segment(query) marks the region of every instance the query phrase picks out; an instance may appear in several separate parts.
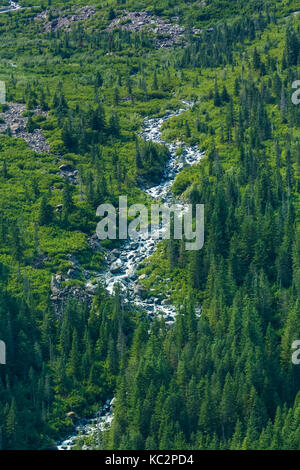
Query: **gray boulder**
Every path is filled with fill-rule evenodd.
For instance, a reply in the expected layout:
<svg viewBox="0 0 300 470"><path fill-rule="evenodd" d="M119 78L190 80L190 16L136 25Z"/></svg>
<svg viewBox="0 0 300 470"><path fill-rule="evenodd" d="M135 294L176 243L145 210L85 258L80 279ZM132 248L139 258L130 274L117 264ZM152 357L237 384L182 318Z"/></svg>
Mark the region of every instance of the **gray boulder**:
<svg viewBox="0 0 300 470"><path fill-rule="evenodd" d="M112 274L116 274L120 272L122 267L122 262L119 258L118 260L112 263L110 267L110 271Z"/></svg>
<svg viewBox="0 0 300 470"><path fill-rule="evenodd" d="M143 300L146 297L147 293L147 291L145 287L141 285L137 284L134 287L134 291L135 295L136 295L142 298Z"/></svg>
<svg viewBox="0 0 300 470"><path fill-rule="evenodd" d="M61 275L53 275L51 279L50 288L53 295L58 294L62 289L62 279Z"/></svg>

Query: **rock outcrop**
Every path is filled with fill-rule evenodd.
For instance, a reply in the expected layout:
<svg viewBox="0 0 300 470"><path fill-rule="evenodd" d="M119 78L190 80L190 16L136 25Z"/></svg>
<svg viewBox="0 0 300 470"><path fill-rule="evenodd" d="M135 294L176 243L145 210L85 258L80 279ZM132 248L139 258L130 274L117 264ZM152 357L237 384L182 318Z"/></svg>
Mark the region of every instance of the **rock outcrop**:
<svg viewBox="0 0 300 470"><path fill-rule="evenodd" d="M122 261L119 259L116 260L116 261L111 264L110 268L110 272L113 274L115 274L121 272L122 268Z"/></svg>
<svg viewBox="0 0 300 470"><path fill-rule="evenodd" d="M26 105L19 103L7 103L8 109L1 113L0 116L2 122L0 122L0 133L10 133L14 137L23 138L31 149L38 153L50 153L50 147L45 138L43 131L40 129L36 129L31 133L27 132L27 126L28 118L22 116L22 115L26 109ZM37 108L33 111L35 115L42 115L48 118L48 113Z"/></svg>
<svg viewBox="0 0 300 470"><path fill-rule="evenodd" d="M136 284L134 287L134 294L137 296L143 298L141 299L145 299L147 295L147 291L145 287L139 284Z"/></svg>
<svg viewBox="0 0 300 470"><path fill-rule="evenodd" d="M68 180L69 184L76 185L78 184L78 175L79 171L71 165L67 164L64 164L59 167L60 173L59 171L59 176L60 176L65 179Z"/></svg>
<svg viewBox="0 0 300 470"><path fill-rule="evenodd" d="M165 36L158 38L153 39L155 44L158 48L165 47L170 47L183 41L183 37L186 27L170 23L156 16L153 16L149 11L135 12L129 12L125 11L122 17L114 19L107 28L108 31L112 31L117 28L134 32L138 32L142 30L148 31L156 35Z"/></svg>
<svg viewBox="0 0 300 470"><path fill-rule="evenodd" d="M90 246L92 250L97 251L103 251L101 244L97 235L98 234L95 234L88 238L89 247Z"/></svg>
<svg viewBox="0 0 300 470"><path fill-rule="evenodd" d="M95 15L96 11L94 6L86 6L76 10L75 14L71 14L63 15L59 12L51 11L52 15L58 15L57 18L52 18L54 19L49 20L50 11L47 10L40 13L34 17L35 21L45 21L44 28L45 32L49 33L51 32L55 32L61 29L70 30L71 24L79 21L86 20Z"/></svg>
<svg viewBox="0 0 300 470"><path fill-rule="evenodd" d="M175 22L171 23L157 16L152 15L150 11L132 12L124 11L124 13L121 17L113 19L107 28L107 31L111 32L117 28L130 31L137 33L143 30L155 34L153 41L157 48L169 48L176 44L184 45L185 43L184 35L186 28ZM193 33L197 34L202 31L193 27ZM177 17L172 20L174 21L178 21Z"/></svg>
<svg viewBox="0 0 300 470"><path fill-rule="evenodd" d="M50 298L55 312L58 316L62 316L66 303L70 300L74 300L77 302L85 303L86 302L91 306L94 292L83 287L77 286L69 286L63 287L62 283L63 279L60 274L52 275L50 286L51 294Z"/></svg>

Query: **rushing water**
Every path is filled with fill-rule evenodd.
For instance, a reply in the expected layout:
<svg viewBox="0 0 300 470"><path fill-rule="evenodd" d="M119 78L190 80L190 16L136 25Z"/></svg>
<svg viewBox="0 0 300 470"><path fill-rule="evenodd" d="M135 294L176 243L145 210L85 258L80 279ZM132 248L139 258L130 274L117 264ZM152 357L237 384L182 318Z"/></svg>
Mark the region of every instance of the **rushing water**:
<svg viewBox="0 0 300 470"><path fill-rule="evenodd" d="M20 9L22 8L18 3L13 1L9 1L8 4L9 4L8 6L3 8L4 9L0 9L0 13L6 13L11 11L15 11Z"/></svg>
<svg viewBox="0 0 300 470"><path fill-rule="evenodd" d="M110 427L113 417L113 403L114 399L108 399L105 404L96 414L94 418L90 419L81 419L79 423L75 426L75 432L67 438L57 444L57 450L71 450L74 446L79 438L83 436L88 436L93 434L96 432L101 432L106 430Z"/></svg>
<svg viewBox="0 0 300 470"><path fill-rule="evenodd" d="M98 280L104 282L109 292L112 293L117 283L126 294L125 302L131 302L145 311L151 316L161 313L168 324L174 322L176 311L175 306L162 303L160 299L155 297L142 299L138 292L138 283L136 271L141 262L153 254L158 240L151 236L141 237L137 240L129 240L118 249L113 251L117 254L113 257L114 265L116 261L120 268L113 274L109 268L105 273L99 273ZM147 119L144 124L144 129L140 135L143 139L165 145L169 148L170 158L165 168L163 178L160 184L143 190L152 197L154 202L161 202L168 206L172 203L171 187L177 174L181 171L184 166L198 163L203 156L198 147L190 147L178 144L170 143L165 142L162 138L161 128L163 123L168 120L183 113L192 104L184 101L185 107L175 112L171 112L161 118L153 119ZM178 157L175 155L179 146L183 148L183 153Z"/></svg>
<svg viewBox="0 0 300 470"><path fill-rule="evenodd" d="M125 302L129 302L144 310L151 316L159 313L164 316L166 323L173 324L175 319L176 311L174 305L162 305L158 298L148 298L143 300L136 291L137 279L136 271L140 263L154 253L157 240L150 237L126 242L115 252L114 261L119 263L120 267L117 273L112 273L110 269L98 274L96 278L97 282L104 283L108 291L112 293L117 283L126 294ZM146 189L144 191L156 201L162 202L168 206L172 201L171 187L177 174L181 171L184 166L198 163L204 155L197 147L190 147L179 144L165 142L162 138L161 128L164 122L181 114L193 104L188 102L183 102L185 107L177 111L168 113L163 117L155 119L147 119L144 124L144 129L140 135L143 139L165 145L169 148L170 158L165 168L163 178L160 184ZM113 418L113 399L106 402L93 419L82 421L76 426L76 433L56 445L58 450L71 450L80 435L91 435L97 430L102 431L108 428ZM176 152L180 146L183 150L182 156L176 157ZM92 280L86 283L90 288Z"/></svg>

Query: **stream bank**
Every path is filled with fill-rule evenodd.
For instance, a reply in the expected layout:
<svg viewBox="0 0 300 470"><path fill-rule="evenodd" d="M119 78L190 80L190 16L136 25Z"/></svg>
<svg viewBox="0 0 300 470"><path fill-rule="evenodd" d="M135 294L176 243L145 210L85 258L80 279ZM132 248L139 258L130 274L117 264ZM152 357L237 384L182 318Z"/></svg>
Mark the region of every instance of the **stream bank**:
<svg viewBox="0 0 300 470"><path fill-rule="evenodd" d="M128 240L117 249L111 251L106 257L110 265L105 272L93 273L93 282L90 278L86 282L86 288L91 289L92 285L104 284L107 290L112 294L117 283L125 295L124 301L133 305L145 311L151 319L156 315L162 315L168 327L172 327L175 321L176 309L174 305L165 303L158 298L143 298L143 286L139 285L137 274L137 267L154 253L158 240L149 237L145 238L141 237L137 240ZM183 113L194 104L183 100L184 107L174 112L170 112L161 118L145 119L143 130L140 135L144 140L166 145L169 151L170 157L164 171L163 179L160 184L147 188L142 188L155 202L164 203L168 208L172 203L172 196L171 187L178 173L185 167L199 163L204 155L197 146L191 147L177 143L168 143L162 139L162 124L170 119ZM84 420L76 426L75 433L57 444L57 450L71 450L82 435L88 436L98 431L108 429L113 418L113 403L115 399L107 401L103 408L99 410L95 417L89 420ZM179 146L182 150L180 157L176 156Z"/></svg>

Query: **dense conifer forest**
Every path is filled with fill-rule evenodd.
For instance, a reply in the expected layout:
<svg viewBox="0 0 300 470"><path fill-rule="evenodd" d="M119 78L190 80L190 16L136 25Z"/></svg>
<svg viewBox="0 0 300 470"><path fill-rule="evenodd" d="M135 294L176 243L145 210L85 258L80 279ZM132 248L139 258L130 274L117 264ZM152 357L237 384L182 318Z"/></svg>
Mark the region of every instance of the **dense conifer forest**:
<svg viewBox="0 0 300 470"><path fill-rule="evenodd" d="M106 429L77 438L75 448L127 450L131 449L300 450L300 366L292 362L292 344L300 338L300 106L291 99L296 90L293 83L300 80L300 14L297 0L206 1L164 0L149 2L141 0L75 1L19 1L21 9L0 14L0 80L6 84L6 102L0 105L0 339L6 343L6 365L0 365L0 449L54 449L58 441L73 433L78 420L91 417L114 396L113 421ZM143 189L160 182L170 155L166 145L144 140L140 135L146 118L159 118L171 112L176 114L162 124L164 142L177 142L179 159L186 146L199 147L204 156L198 164L183 167L171 188L174 199L205 206L205 244L200 251L187 251L183 242L173 238L159 242L153 255L138 267L139 282L146 297L152 295L176 307L176 320L170 328L161 315L149 316L133 302L125 302L126 293L118 285L110 294L101 283L93 284L92 295L86 285L87 273L92 276L107 269L107 253L121 248L119 240L94 241L98 220L96 209L102 203L118 204L119 196L127 195L129 203L151 204L151 199ZM129 27L128 13L143 12L169 29L171 34L145 26ZM0 0L0 11L11 2ZM190 105L180 114L183 101Z"/></svg>

